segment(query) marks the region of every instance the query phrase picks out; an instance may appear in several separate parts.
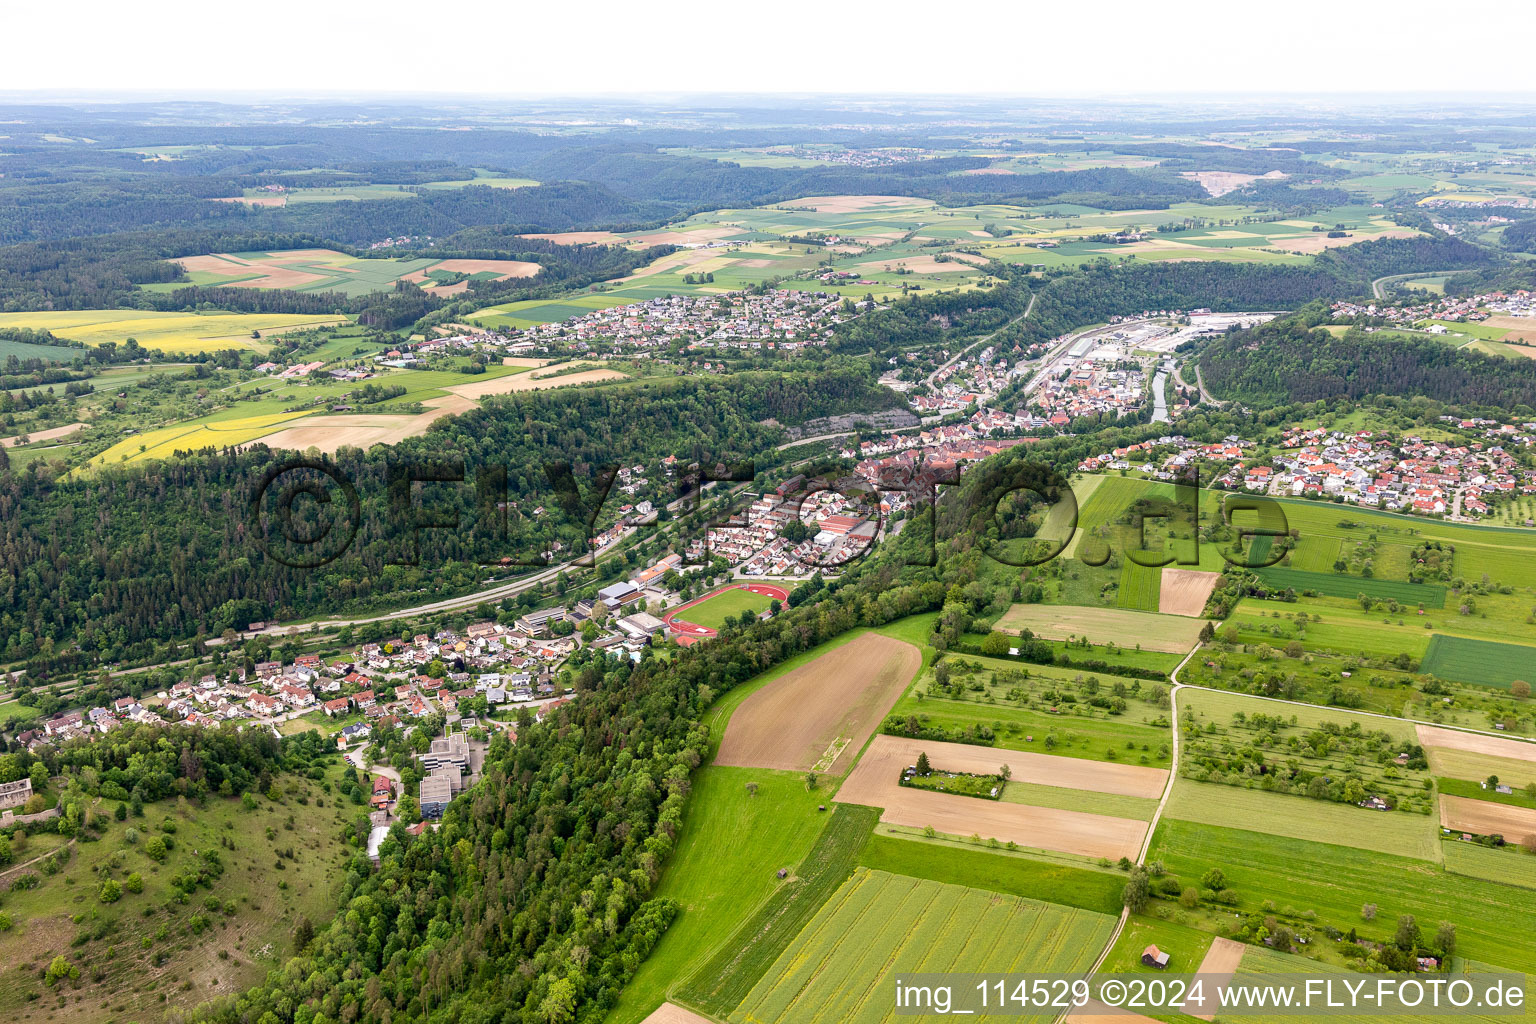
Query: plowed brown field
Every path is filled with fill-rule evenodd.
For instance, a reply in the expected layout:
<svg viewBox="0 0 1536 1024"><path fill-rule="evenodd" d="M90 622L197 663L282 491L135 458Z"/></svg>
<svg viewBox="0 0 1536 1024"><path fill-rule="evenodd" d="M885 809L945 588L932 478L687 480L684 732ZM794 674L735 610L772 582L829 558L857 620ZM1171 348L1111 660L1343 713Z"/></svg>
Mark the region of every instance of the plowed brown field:
<svg viewBox="0 0 1536 1024"><path fill-rule="evenodd" d="M867 633L774 680L746 699L732 715L716 758L716 764L794 770L809 770L840 742L843 748L822 769L830 770L847 750L856 755L921 666L922 653L913 645L874 633Z"/></svg>

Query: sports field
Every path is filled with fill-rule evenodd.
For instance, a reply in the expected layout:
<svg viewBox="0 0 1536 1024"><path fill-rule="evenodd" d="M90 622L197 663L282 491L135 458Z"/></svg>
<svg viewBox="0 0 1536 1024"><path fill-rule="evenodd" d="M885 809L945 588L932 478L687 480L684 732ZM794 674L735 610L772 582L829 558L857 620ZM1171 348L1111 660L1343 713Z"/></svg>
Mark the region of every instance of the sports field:
<svg viewBox="0 0 1536 1024"><path fill-rule="evenodd" d="M121 347L132 337L142 348L178 355L230 349L248 350L263 354L270 348L263 340L292 330L346 322L346 318L332 315L160 312L140 310L75 310L21 313L0 313L0 329L9 328L46 330L58 337L97 347L109 342ZM68 349L48 349L57 358Z"/></svg>
<svg viewBox="0 0 1536 1024"><path fill-rule="evenodd" d="M1493 687L1507 691L1515 680L1536 680L1536 647L1438 634L1431 639L1421 665L1421 671L1445 679Z"/></svg>
<svg viewBox="0 0 1536 1024"><path fill-rule="evenodd" d="M755 615L767 610L774 598L748 589L734 587L719 592L699 603L688 606L685 620L717 631L727 619L738 620L742 612L750 611Z"/></svg>
<svg viewBox="0 0 1536 1024"><path fill-rule="evenodd" d="M1168 653L1185 653L1196 643L1204 621L1181 615L1167 615L1124 608L1094 608L1057 605L1015 604L996 622L996 628L1007 633L1026 629L1045 639L1064 640L1070 637L1085 637L1095 644L1113 643L1121 647ZM1146 570L1155 580L1157 570ZM1151 604L1156 607L1155 596Z"/></svg>
<svg viewBox="0 0 1536 1024"><path fill-rule="evenodd" d="M737 1024L874 1024L889 1018L894 977L915 972L1011 971L1066 974L1086 968L1113 928L1113 917L1073 908L861 868L827 902L728 1019ZM1015 1021L1050 1021L1054 1014L1006 1018Z"/></svg>

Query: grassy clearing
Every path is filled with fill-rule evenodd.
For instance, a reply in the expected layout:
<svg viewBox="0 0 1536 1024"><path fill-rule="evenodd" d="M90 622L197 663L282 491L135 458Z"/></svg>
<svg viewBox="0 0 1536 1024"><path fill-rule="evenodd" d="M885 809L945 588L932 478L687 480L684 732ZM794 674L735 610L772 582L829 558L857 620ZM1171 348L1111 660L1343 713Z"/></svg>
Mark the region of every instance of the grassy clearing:
<svg viewBox="0 0 1536 1024"><path fill-rule="evenodd" d="M1499 883L1536 890L1536 857L1513 847L1494 849L1456 839L1446 839L1442 842L1444 865L1448 872Z"/></svg>
<svg viewBox="0 0 1536 1024"><path fill-rule="evenodd" d="M1290 527L1300 531L1304 545L1309 537L1321 542L1355 542L1374 532L1380 542L1415 544L1425 540L1438 540L1455 548L1455 571L1472 580L1486 573L1493 581L1523 588L1536 585L1536 532L1459 524L1295 499L1276 499Z"/></svg>
<svg viewBox="0 0 1536 1024"><path fill-rule="evenodd" d="M1244 975L1292 975L1305 974L1358 980L1358 975L1346 968L1317 962L1306 958L1283 953L1261 946L1249 946L1245 951L1239 970ZM1389 1019L1395 1022L1429 1022L1443 1020L1444 1016L1393 1014L1385 1017L1383 1011L1365 1010L1356 1014L1336 1009L1324 1014L1287 1014L1281 1019L1299 1024L1378 1024ZM1276 1018L1275 1014L1222 1012L1220 1019L1231 1024L1271 1024ZM1511 1019L1509 1014L1497 1015L1484 1015L1469 1009L1456 1011L1456 1019L1490 1024Z"/></svg>
<svg viewBox="0 0 1536 1024"><path fill-rule="evenodd" d="M1384 731L1405 744L1418 744L1417 733L1414 724L1401 719L1363 716L1345 710L1286 703L1248 695L1212 690L1187 688L1180 690L1178 698L1180 716L1192 709L1202 721L1209 719L1221 724L1230 722L1234 713L1240 711L1247 715L1258 713L1283 716L1288 720L1294 718L1297 726L1312 730L1329 723L1345 727L1355 721L1368 731Z"/></svg>
<svg viewBox="0 0 1536 1024"><path fill-rule="evenodd" d="M1458 953L1520 971L1536 968L1536 935L1527 927L1533 908L1531 896L1524 890L1448 873L1422 860L1176 820L1165 820L1159 825L1148 858L1163 861L1169 871L1184 878L1197 879L1211 867L1221 867L1229 886L1240 894L1239 912L1260 912L1264 901L1316 913L1318 928L1327 923L1346 931L1355 927L1363 938L1381 941L1390 939L1399 915L1412 914L1421 922L1453 921L1458 927ZM1369 902L1379 908L1373 921L1362 920L1360 909Z"/></svg>
<svg viewBox="0 0 1536 1024"><path fill-rule="evenodd" d="M1032 806L1077 811L1146 821L1150 821L1158 803L1156 799L1095 792L1014 781L1008 781L1001 796L1002 801Z"/></svg>
<svg viewBox="0 0 1536 1024"><path fill-rule="evenodd" d="M628 985L607 1020L612 1024L631 1024L642 1019L666 999L669 987L690 975L724 938L729 937L752 910L779 890L796 883L777 880L776 871L802 862L831 816L816 809L825 795L806 790L799 774L746 768L706 767L696 774L681 839L654 896L676 900L683 910ZM748 792L748 783L757 786L755 794Z"/></svg>
<svg viewBox="0 0 1536 1024"><path fill-rule="evenodd" d="M1398 738L1403 732L1375 727L1386 719L1341 716L1312 727L1291 721L1283 704L1235 710L1225 722L1213 715L1203 719L1186 710L1179 719L1184 750L1180 765L1182 777L1241 788L1358 804L1372 796L1383 797L1391 806L1427 816L1433 811L1432 784L1425 759L1414 756L1411 742Z"/></svg>
<svg viewBox="0 0 1536 1024"><path fill-rule="evenodd" d="M1366 655L1383 659L1405 653L1416 660L1424 655L1433 634L1424 628L1425 620L1412 607L1402 608L1396 613L1362 610L1359 605L1339 598L1303 599L1293 602L1268 602L1254 598L1244 598L1238 605L1228 623L1242 643L1283 648L1292 640L1299 640L1306 650L1331 651L1343 655ZM1300 626L1294 617L1304 612L1309 620Z"/></svg>
<svg viewBox="0 0 1536 1024"><path fill-rule="evenodd" d="M1507 794L1484 788L1482 782L1449 778L1437 778L1436 782L1439 792L1444 795L1473 799L1519 807L1536 808L1536 799L1529 795L1523 790L1516 790Z"/></svg>
<svg viewBox="0 0 1536 1024"><path fill-rule="evenodd" d="M31 344L7 339L0 339L0 364L4 363L9 357L14 356L20 360L36 359L51 363L62 363L72 361L76 352L67 347Z"/></svg>
<svg viewBox="0 0 1536 1024"><path fill-rule="evenodd" d="M824 830L797 870L793 882L778 889L674 991L680 1001L722 1018L738 1007L804 926L854 870L859 854L879 817L878 809L848 804L836 804Z"/></svg>
<svg viewBox="0 0 1536 1024"><path fill-rule="evenodd" d="M1180 778L1176 781L1163 815L1167 818L1235 828L1313 842L1334 844L1427 860L1435 860L1438 854L1438 822L1431 816L1399 811L1377 811L1295 795L1266 792Z"/></svg>
<svg viewBox="0 0 1536 1024"><path fill-rule="evenodd" d="M1437 776L1453 779L1484 780L1494 774L1503 782L1518 791L1531 782L1536 782L1536 761L1524 760L1496 755L1438 747L1427 747L1426 751L1431 767Z"/></svg>
<svg viewBox="0 0 1536 1024"><path fill-rule="evenodd" d="M239 800L214 798L204 806L166 801L146 806L144 817L111 824L102 840L70 846L67 863L56 875L37 870L38 888L4 893L3 909L16 926L0 935L0 1019L13 1021L63 1010L72 1021L162 1019L168 1010L243 990L277 967L291 948L291 933L301 915L319 923L328 920L350 850L336 839L358 810L301 781L298 792L276 805L262 796L256 810L246 811ZM172 879L205 866L196 850L216 858L222 868L183 905L175 900ZM47 990L37 972L59 954L80 969L80 982ZM24 862L58 844L56 835L28 839L16 859ZM169 835L173 845L162 863L147 854L150 839ZM109 878L124 889L119 901L103 904L98 893ZM129 892L130 875L142 878L142 893ZM280 860L275 851L292 847L295 857ZM129 842L130 826L142 835L138 842ZM96 808L110 818L111 805Z"/></svg>
<svg viewBox="0 0 1536 1024"><path fill-rule="evenodd" d="M1119 589L1117 593L1117 606L1124 608L1154 613L1158 612L1161 583L1161 568L1152 568L1138 564L1127 558L1122 565Z"/></svg>
<svg viewBox="0 0 1536 1024"><path fill-rule="evenodd" d="M1215 937L1208 932L1149 915L1134 915L1129 919L1101 968L1099 973L1163 973L1157 969L1142 965L1141 954L1147 945L1154 944L1171 956L1167 971L1182 974L1196 972Z"/></svg>
<svg viewBox="0 0 1536 1024"><path fill-rule="evenodd" d="M1057 641L1082 636L1095 643L1112 642L1121 648L1137 648L1148 651L1181 654L1194 646L1203 623L1200 619L1125 608L1098 608L1032 604L1015 604L998 619L996 629L1015 632L1026 628L1038 636ZM1160 578L1160 570L1145 570L1152 579ZM1152 608L1156 608L1156 589L1151 592Z"/></svg>
<svg viewBox="0 0 1536 1024"><path fill-rule="evenodd" d="M894 706L881 729L888 734L943 738L961 742L992 742L996 747L1074 757L1165 767L1170 763L1171 735L1165 696L1160 704L1152 691L1166 688L1157 683L1052 666L1039 666L980 656L963 655L946 657L950 681L948 687L939 687L935 670L920 673L912 689ZM1110 696L1125 703L1121 714L1088 701Z"/></svg>
<svg viewBox="0 0 1536 1024"><path fill-rule="evenodd" d="M1102 868L1097 858L1061 851L1017 845L1012 848L994 839L982 839L977 836L962 836L934 830L931 834L925 828L881 823L874 829L874 834L955 851L985 851L994 856L1009 858L1020 858L1070 867L1097 870Z"/></svg>
<svg viewBox="0 0 1536 1024"><path fill-rule="evenodd" d="M1508 690L1514 681L1536 679L1536 647L1445 635L1434 635L1421 664L1421 671L1447 679Z"/></svg>
<svg viewBox="0 0 1536 1024"><path fill-rule="evenodd" d="M1114 917L1015 897L999 898L996 893L860 868L828 901L730 1017L733 1022L769 1022L873 1024L889 1017L893 973L990 970L1069 973L1086 967L1113 927ZM1050 1021L1054 1013L1012 1018L1023 1021Z"/></svg>

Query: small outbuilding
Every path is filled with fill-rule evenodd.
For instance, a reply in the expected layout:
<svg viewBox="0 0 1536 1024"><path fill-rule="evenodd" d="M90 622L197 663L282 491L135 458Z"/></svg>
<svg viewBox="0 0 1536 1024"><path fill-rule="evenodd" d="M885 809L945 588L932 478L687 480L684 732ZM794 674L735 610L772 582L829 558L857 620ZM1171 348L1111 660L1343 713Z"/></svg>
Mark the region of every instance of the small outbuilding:
<svg viewBox="0 0 1536 1024"><path fill-rule="evenodd" d="M1159 969L1166 969L1170 961L1169 954L1159 949L1156 944L1146 946L1140 959L1143 965Z"/></svg>

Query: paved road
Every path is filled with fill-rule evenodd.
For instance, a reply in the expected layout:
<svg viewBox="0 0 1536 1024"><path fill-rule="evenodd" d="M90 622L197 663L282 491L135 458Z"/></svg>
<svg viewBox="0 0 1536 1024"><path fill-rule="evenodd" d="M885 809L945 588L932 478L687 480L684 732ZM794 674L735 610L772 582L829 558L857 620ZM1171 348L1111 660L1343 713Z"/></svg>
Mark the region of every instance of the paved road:
<svg viewBox="0 0 1536 1024"><path fill-rule="evenodd" d="M1456 273L1460 271L1452 270L1441 270L1439 271L1422 271L1405 274L1390 275L1379 278L1372 282L1372 293L1375 298L1386 298L1384 285L1391 282L1438 275Z"/></svg>
<svg viewBox="0 0 1536 1024"><path fill-rule="evenodd" d="M854 436L857 432L867 435L870 431L845 431L818 435L799 439L776 446L775 451L781 451L816 442ZM881 428L878 433L889 434L915 429L914 425L903 427Z"/></svg>
<svg viewBox="0 0 1536 1024"><path fill-rule="evenodd" d="M996 330L964 348L926 377L925 382L931 387L938 375L958 361L965 353L983 346L999 333L1007 328L1031 315L1037 299L1037 293L1032 293L1025 311Z"/></svg>
<svg viewBox="0 0 1536 1024"><path fill-rule="evenodd" d="M1228 402L1215 399L1208 390L1204 383L1199 364L1195 363L1195 369L1197 385L1203 401L1219 408L1228 404Z"/></svg>
<svg viewBox="0 0 1536 1024"><path fill-rule="evenodd" d="M440 600L363 618L349 619L330 618L286 625L269 625L259 632L249 631L242 636L283 636L412 617L439 612L466 609L487 602L493 603L518 594L552 580L561 573L579 567L575 564L585 555L544 568L533 574L457 597ZM597 554L596 561L616 553L620 543L637 533L634 527L622 532L617 540L603 552ZM702 498L702 494L677 498L666 506L669 511L675 511L696 498ZM667 534L677 527L675 521L658 530L658 535ZM701 492L712 489L714 481L704 483ZM732 487L733 493L745 485Z"/></svg>

